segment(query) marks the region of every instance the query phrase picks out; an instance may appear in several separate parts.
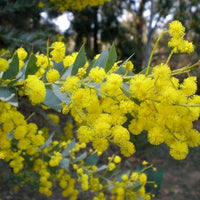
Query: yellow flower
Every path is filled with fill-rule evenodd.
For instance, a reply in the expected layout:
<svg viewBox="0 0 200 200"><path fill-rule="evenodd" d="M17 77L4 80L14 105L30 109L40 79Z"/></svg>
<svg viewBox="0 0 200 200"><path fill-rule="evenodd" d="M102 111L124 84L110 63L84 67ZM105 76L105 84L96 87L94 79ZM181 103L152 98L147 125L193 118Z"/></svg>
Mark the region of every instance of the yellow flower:
<svg viewBox="0 0 200 200"><path fill-rule="evenodd" d="M33 75L29 75L27 79L25 81L25 94L30 97L29 98L31 102L33 105L38 104L44 101L46 96L46 91L44 83L40 80L39 80L37 76Z"/></svg>
<svg viewBox="0 0 200 200"><path fill-rule="evenodd" d="M114 162L117 164L121 162L121 157L117 156L114 157Z"/></svg>
<svg viewBox="0 0 200 200"><path fill-rule="evenodd" d="M89 74L89 76L93 82L94 81L95 83L99 83L103 81L105 77L106 74L104 69L102 68L96 67L92 69L91 70Z"/></svg>
<svg viewBox="0 0 200 200"><path fill-rule="evenodd" d="M50 69L47 73L46 77L48 82L53 83L60 79L60 75L58 71L54 69Z"/></svg>
<svg viewBox="0 0 200 200"><path fill-rule="evenodd" d="M169 32L172 36L173 37L179 38L184 36L185 32L185 28L181 23L180 21L176 20L174 21L172 21L169 25Z"/></svg>
<svg viewBox="0 0 200 200"><path fill-rule="evenodd" d="M128 71L132 71L134 67L133 63L130 61L129 61L125 63L126 64L122 66Z"/></svg>
<svg viewBox="0 0 200 200"><path fill-rule="evenodd" d="M66 79L63 85L64 91L71 92L72 92L80 87L81 84L79 82L79 78L74 76L73 76L66 78Z"/></svg>
<svg viewBox="0 0 200 200"><path fill-rule="evenodd" d="M16 50L19 60L23 60L26 59L26 58L28 54L25 50L25 49L21 47Z"/></svg>
<svg viewBox="0 0 200 200"><path fill-rule="evenodd" d="M170 154L173 158L177 160L181 160L185 159L188 153L188 147L186 143L182 142L183 143L179 142L177 142L173 143L170 147Z"/></svg>
<svg viewBox="0 0 200 200"><path fill-rule="evenodd" d="M106 150L108 148L109 144L107 139L103 138L98 138L94 140L93 139L92 144L95 150L102 152Z"/></svg>
<svg viewBox="0 0 200 200"><path fill-rule="evenodd" d="M63 63L64 67L70 67L75 61L78 54L78 52L75 52L70 55L68 55L64 58Z"/></svg>
<svg viewBox="0 0 200 200"><path fill-rule="evenodd" d="M55 63L57 63L61 62L64 58L65 54L65 44L62 42L54 42L51 47L53 49L50 53L50 55L53 57L51 58L57 62Z"/></svg>
<svg viewBox="0 0 200 200"><path fill-rule="evenodd" d="M7 60L2 58L0 58L0 72L3 72L7 70L9 66L9 64Z"/></svg>
<svg viewBox="0 0 200 200"><path fill-rule="evenodd" d="M46 55L42 54L38 55L36 55L37 60L36 65L39 67L45 68L48 67L48 59Z"/></svg>
<svg viewBox="0 0 200 200"><path fill-rule="evenodd" d="M52 167L58 166L60 162L62 159L62 154L59 152L54 152L52 157L51 158L49 162L49 165Z"/></svg>

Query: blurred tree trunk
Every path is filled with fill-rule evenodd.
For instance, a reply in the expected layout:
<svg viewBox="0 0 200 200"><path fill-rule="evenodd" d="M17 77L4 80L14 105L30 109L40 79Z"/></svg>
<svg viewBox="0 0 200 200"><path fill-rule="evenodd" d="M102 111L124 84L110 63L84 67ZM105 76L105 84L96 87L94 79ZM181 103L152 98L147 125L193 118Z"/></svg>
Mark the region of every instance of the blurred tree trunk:
<svg viewBox="0 0 200 200"><path fill-rule="evenodd" d="M150 18L148 27L147 40L146 48L145 57L145 68L147 65L149 60L150 54L152 50L151 41L153 33L155 29L152 26L154 15L154 0L151 0L150 14Z"/></svg>
<svg viewBox="0 0 200 200"><path fill-rule="evenodd" d="M98 42L98 33L99 29L98 18L98 7L97 7L93 10L95 10L94 17L94 27L93 31L94 29L93 33L93 37L94 37L93 41L94 55L98 54L99 53Z"/></svg>
<svg viewBox="0 0 200 200"><path fill-rule="evenodd" d="M140 4L139 9L136 16L136 41L138 49L138 55L136 55L137 64L136 62L135 64L137 65L137 69L139 72L142 68L144 63L144 47L143 36L145 24L146 23L144 19L143 14L145 9L145 5L147 1L148 0L141 0Z"/></svg>

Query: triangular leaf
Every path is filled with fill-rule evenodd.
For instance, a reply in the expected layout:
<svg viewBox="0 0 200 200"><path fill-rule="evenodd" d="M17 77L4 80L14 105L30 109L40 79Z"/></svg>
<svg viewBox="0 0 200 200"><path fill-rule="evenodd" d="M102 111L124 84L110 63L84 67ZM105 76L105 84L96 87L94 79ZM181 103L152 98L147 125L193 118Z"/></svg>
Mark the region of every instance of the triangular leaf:
<svg viewBox="0 0 200 200"><path fill-rule="evenodd" d="M86 75L85 73L84 78L86 78L89 74L91 70L94 66L95 60L92 60L86 70Z"/></svg>
<svg viewBox="0 0 200 200"><path fill-rule="evenodd" d="M84 45L82 45L81 49L80 49L75 61L73 65L72 72L71 70L71 75L76 75L78 73L78 69L84 66L86 62L86 55Z"/></svg>
<svg viewBox="0 0 200 200"><path fill-rule="evenodd" d="M70 162L69 159L65 158L61 160L59 166L60 164L60 167L64 169L68 169L69 167Z"/></svg>
<svg viewBox="0 0 200 200"><path fill-rule="evenodd" d="M104 170L108 168L108 165L103 165L99 167L94 171L92 172L99 172Z"/></svg>
<svg viewBox="0 0 200 200"><path fill-rule="evenodd" d="M36 66L37 59L35 55L33 54L32 54L29 59L27 63L25 74L25 78L29 77L28 76L28 75L32 75L36 73L38 71L39 67Z"/></svg>
<svg viewBox="0 0 200 200"><path fill-rule="evenodd" d="M85 166L89 166L96 165L98 161L98 155L95 151L95 153L88 157L85 162L84 164Z"/></svg>
<svg viewBox="0 0 200 200"><path fill-rule="evenodd" d="M107 49L101 53L99 57L95 62L94 65L94 67L98 66L102 68L105 68L107 59L108 57L108 53L109 55L108 49Z"/></svg>
<svg viewBox="0 0 200 200"><path fill-rule="evenodd" d="M68 67L65 71L64 69L64 71L60 79L60 80L64 80L71 75L72 69L73 66Z"/></svg>
<svg viewBox="0 0 200 200"><path fill-rule="evenodd" d="M113 44L110 49L108 57L106 61L105 71L108 72L112 67L117 60L117 55L116 50L114 44Z"/></svg>
<svg viewBox="0 0 200 200"><path fill-rule="evenodd" d="M87 152L85 152L83 153L74 160L73 163L77 163L79 161L84 160L87 156Z"/></svg>
<svg viewBox="0 0 200 200"><path fill-rule="evenodd" d="M61 111L61 100L56 96L52 90L53 89L47 88L46 89L46 97L44 102L42 102L43 104L55 110L60 111Z"/></svg>
<svg viewBox="0 0 200 200"><path fill-rule="evenodd" d="M15 54L14 55L9 65L9 66L8 70L4 72L2 79L12 79L16 78L17 73L18 75L19 69L19 61L18 56L19 55Z"/></svg>

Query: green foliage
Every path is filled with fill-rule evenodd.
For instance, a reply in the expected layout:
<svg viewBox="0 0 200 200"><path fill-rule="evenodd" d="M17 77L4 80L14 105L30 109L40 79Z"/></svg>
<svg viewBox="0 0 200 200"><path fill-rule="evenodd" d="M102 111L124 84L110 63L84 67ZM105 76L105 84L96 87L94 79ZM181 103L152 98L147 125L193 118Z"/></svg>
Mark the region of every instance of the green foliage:
<svg viewBox="0 0 200 200"><path fill-rule="evenodd" d="M2 78L5 79L14 79L18 73L19 71L19 60L17 54L14 54L13 58L12 58L10 63L9 65L9 69L4 73Z"/></svg>
<svg viewBox="0 0 200 200"><path fill-rule="evenodd" d="M57 111L61 111L61 101L54 92L55 91L51 91L53 90L49 88L46 88L46 97L44 102L42 103L45 105L51 108L56 110Z"/></svg>
<svg viewBox="0 0 200 200"><path fill-rule="evenodd" d="M85 53L84 44L80 49L80 50L77 56L72 68L71 75L76 75L78 73L78 69L84 66L86 62L86 57Z"/></svg>
<svg viewBox="0 0 200 200"><path fill-rule="evenodd" d="M38 70L39 69L36 65L37 59L35 55L33 54L32 53L28 61L27 62L25 74L25 78L29 77L28 76L28 75L32 75L36 73Z"/></svg>
<svg viewBox="0 0 200 200"><path fill-rule="evenodd" d="M86 166L96 165L98 161L98 155L99 154L95 153L93 154L87 158L85 162L84 163L85 167Z"/></svg>
<svg viewBox="0 0 200 200"><path fill-rule="evenodd" d="M112 67L117 60L117 55L116 50L114 44L113 44L110 49L108 56L106 60L105 71L108 72Z"/></svg>
<svg viewBox="0 0 200 200"><path fill-rule="evenodd" d="M131 56L123 62L117 60L117 54L114 44L108 49L92 60L87 59L84 44L77 54L71 54L68 58L65 53L65 45L61 42L55 42L50 48L47 44L47 55L31 53L27 61L20 53L26 55L25 51L18 52L11 58L8 68L6 59L0 59L2 66L0 88L0 115L1 122L0 158L17 174L27 170L34 171L39 178L39 192L48 196L52 195L53 183L59 183L55 186L61 187L63 196L76 199L84 194L91 193L92 197L102 198L147 199L152 198L147 192L149 183L158 185L154 193L158 193L161 185L163 173L159 168L154 174L155 169L153 165L146 163L134 173L134 169L122 169L125 159L134 154L136 149L131 138L141 134L145 129L146 139L151 145L159 145L163 143L168 146L170 155L178 160L184 159L189 152L189 148L196 147L200 145L200 137L199 132L190 126L199 116L199 97L196 93L196 77L186 77L182 83L173 75L188 73L193 69L199 66L199 61L193 65L174 70L169 69L168 63L174 52L174 48L165 64L162 63L151 68L151 64L139 74L132 73L133 66L132 62L128 62ZM45 127L42 121L36 119L38 126L31 120L35 113L25 116L9 104L17 106L17 100L27 103L33 110L42 109L41 116L45 116L49 123L56 124ZM181 37L180 41L184 45L180 45L181 52L191 53L188 45L192 50L193 45ZM115 145L123 156L121 157L108 151L110 145ZM181 32L182 25L176 21L168 33L179 27ZM182 123L189 124L183 132ZM156 45L150 57L152 59L153 55L157 49ZM19 72L20 61L24 65ZM61 122L61 117L67 121ZM70 188L71 194L67 193Z"/></svg>
<svg viewBox="0 0 200 200"><path fill-rule="evenodd" d="M17 92L13 89L0 87L0 98L2 101L10 103L12 105L17 107L18 105L18 101L16 93Z"/></svg>

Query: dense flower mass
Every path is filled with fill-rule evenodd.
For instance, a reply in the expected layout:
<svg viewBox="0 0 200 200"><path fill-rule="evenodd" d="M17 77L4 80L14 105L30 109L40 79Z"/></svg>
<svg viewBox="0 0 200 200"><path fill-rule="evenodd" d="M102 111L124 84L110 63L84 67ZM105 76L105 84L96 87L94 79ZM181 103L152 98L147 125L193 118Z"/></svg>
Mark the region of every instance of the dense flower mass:
<svg viewBox="0 0 200 200"><path fill-rule="evenodd" d="M148 181L148 177L145 173L145 169L157 170L146 161L143 162L144 168L138 172L130 171L123 173L118 170L124 159L119 155L114 154L108 156L104 165L98 165L98 158L102 155L108 155L109 151L105 153L111 145L115 145L123 157L128 157L134 154L136 150L134 142L140 134L147 134L147 139L150 144L157 146L163 144L169 148L169 153L174 159L179 160L185 159L191 148L200 147L200 134L193 126L193 122L200 118L200 96L196 94L197 90L197 78L189 74L190 70L197 67L199 63L174 70L170 68L169 61L173 54L179 52L191 53L194 45L184 39L185 29L179 21L170 22L169 30L165 32L171 35L168 45L172 50L166 61L151 67L151 59L146 69L138 74L132 74L134 64L130 61L126 61L120 65L116 58L110 59L112 55L117 55L113 48L98 55L91 61L87 60L84 48L77 52L67 55L64 43L55 41L47 50L47 56L41 53L32 54L27 58L28 54L22 47L16 50L17 55L8 60L0 57L0 71L1 75L0 88L1 97L0 106L0 160L8 163L16 175L27 169L37 175L39 184L38 189L40 193L48 196L52 195L54 184L60 187L62 191L62 196L74 200L79 199L85 192L90 195L93 200L106 199L120 200L129 199L134 200L138 199L149 200L154 196L147 192L146 186L154 181ZM27 102L27 97L38 113L44 118L48 125L39 130L35 123L28 123L34 113L26 117L17 110L18 100ZM61 120L61 115L57 111L70 115L65 123ZM173 75L186 74L182 81ZM9 71L9 63L17 69ZM73 0L74 5L78 2ZM102 61L103 56L106 62Z"/></svg>
<svg viewBox="0 0 200 200"><path fill-rule="evenodd" d="M52 3L53 3L55 7L60 9L63 12L70 9L77 10L81 10L87 7L88 6L94 6L103 5L104 3L110 1L108 0L83 0L85 1L79 0L63 0L65 1L61 0L48 0Z"/></svg>
<svg viewBox="0 0 200 200"><path fill-rule="evenodd" d="M192 53L194 50L193 44L190 42L189 42L183 38L185 34L185 27L181 24L182 23L178 21L174 21L169 24L169 32L172 37L171 38L168 44L170 48L171 47L172 47L174 52L176 53L180 51L180 52L184 53L184 52L188 53Z"/></svg>

